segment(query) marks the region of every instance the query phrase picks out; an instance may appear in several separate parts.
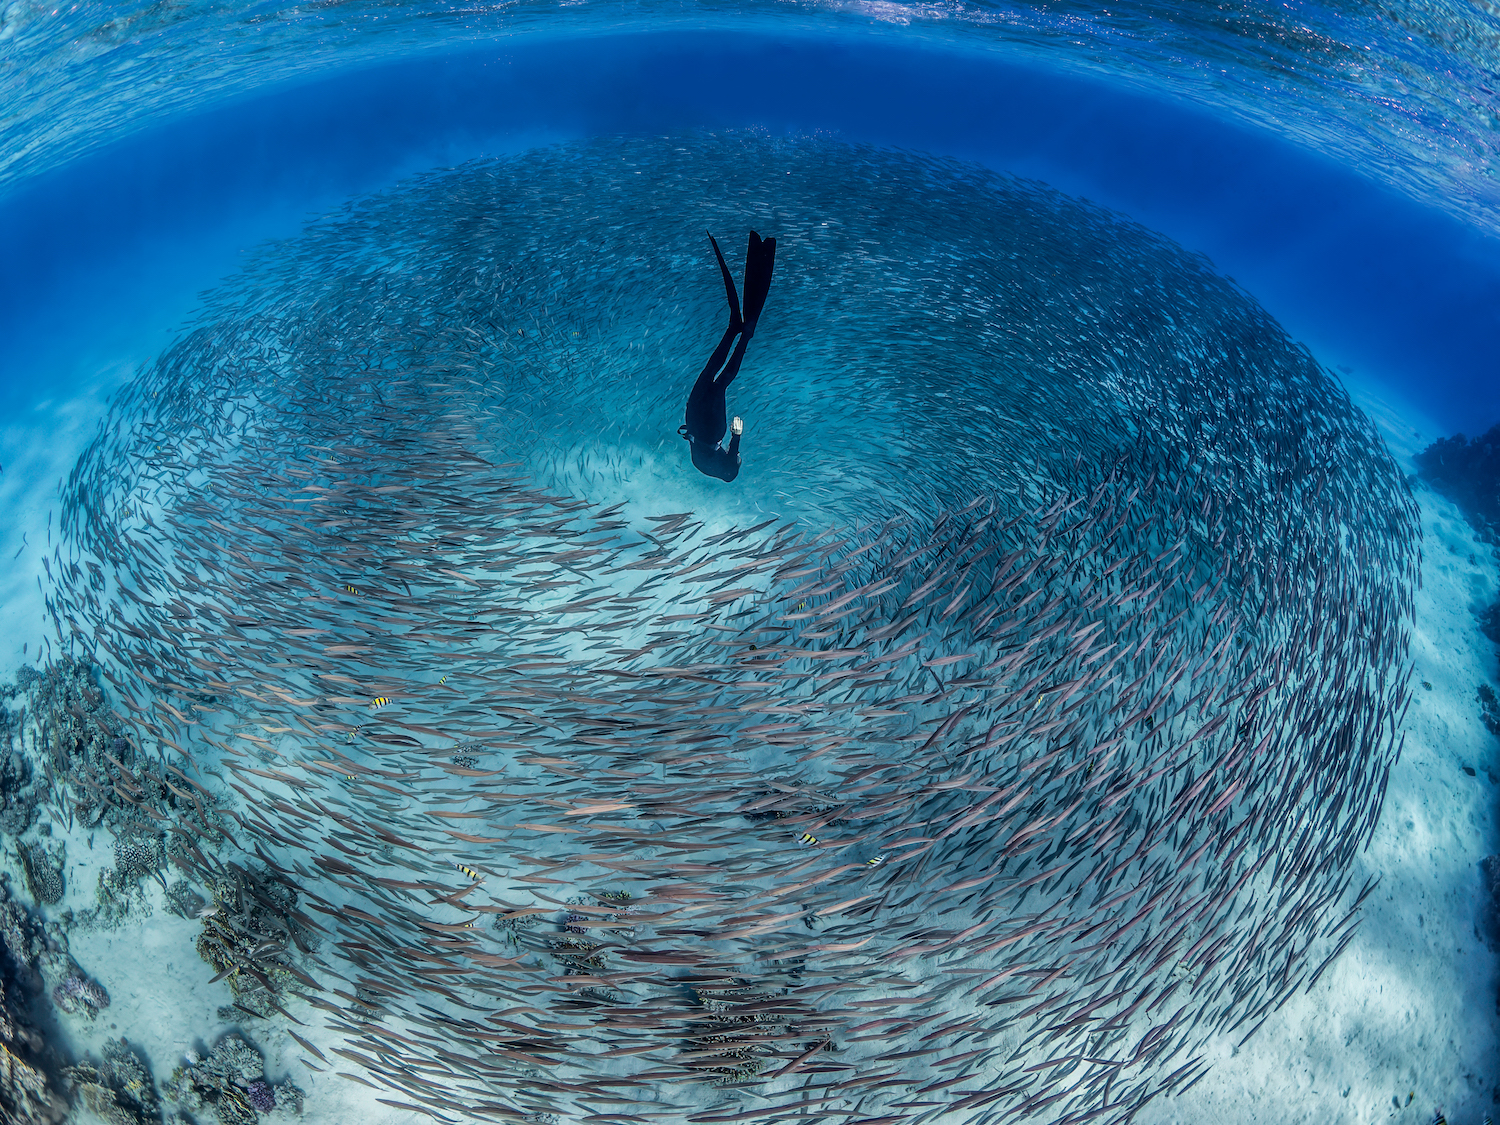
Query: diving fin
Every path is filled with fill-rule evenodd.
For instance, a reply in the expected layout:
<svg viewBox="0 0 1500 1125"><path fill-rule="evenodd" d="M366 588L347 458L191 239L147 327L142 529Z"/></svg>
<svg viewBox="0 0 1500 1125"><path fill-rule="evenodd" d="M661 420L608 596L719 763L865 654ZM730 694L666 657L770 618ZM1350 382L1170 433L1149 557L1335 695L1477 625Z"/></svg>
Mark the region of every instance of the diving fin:
<svg viewBox="0 0 1500 1125"><path fill-rule="evenodd" d="M729 327L731 331L739 331L743 325L739 299L733 280L719 246L711 233L706 232L710 240L720 268L725 286L727 298L730 309L730 322Z"/></svg>
<svg viewBox="0 0 1500 1125"><path fill-rule="evenodd" d="M744 282L744 332L747 337L753 334L768 295L774 268L776 242L775 238L763 239L752 229L747 249Z"/></svg>

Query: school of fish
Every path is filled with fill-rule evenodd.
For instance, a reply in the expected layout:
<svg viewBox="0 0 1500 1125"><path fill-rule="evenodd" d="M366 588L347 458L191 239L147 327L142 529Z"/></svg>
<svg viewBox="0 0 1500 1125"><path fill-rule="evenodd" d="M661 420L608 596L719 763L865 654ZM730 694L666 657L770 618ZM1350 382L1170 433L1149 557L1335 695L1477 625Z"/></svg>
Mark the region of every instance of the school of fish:
<svg viewBox="0 0 1500 1125"><path fill-rule="evenodd" d="M181 817L152 812L204 874L247 861L296 888L309 949L292 954L307 1000L287 1013L339 1033L308 1061L441 1121L1118 1122L1202 1077L1208 1035L1246 1037L1348 945L1370 885L1352 886L1351 861L1376 824L1408 700L1408 646L1421 543L1411 493L1371 425L1317 362L1209 263L1129 221L1041 186L956 163L819 139L707 133L583 142L428 173L265 249L207 302L198 322L124 390L68 481L47 594L63 642L100 663L134 743L169 766ZM703 236L754 227L779 239L776 287L730 403L747 418L744 472L733 487L697 481L673 435L690 378L721 329L722 297ZM128 801L141 778L118 762L108 782ZM225 811L216 829L201 804L209 792Z"/></svg>

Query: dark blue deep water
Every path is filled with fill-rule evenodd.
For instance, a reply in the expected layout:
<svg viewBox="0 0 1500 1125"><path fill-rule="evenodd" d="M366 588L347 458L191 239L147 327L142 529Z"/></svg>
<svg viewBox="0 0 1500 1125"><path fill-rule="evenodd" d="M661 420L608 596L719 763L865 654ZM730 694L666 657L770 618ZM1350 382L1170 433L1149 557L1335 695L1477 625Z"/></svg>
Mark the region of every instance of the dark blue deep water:
<svg viewBox="0 0 1500 1125"><path fill-rule="evenodd" d="M1445 429L1481 430L1500 417L1500 248L1489 234L1361 174L1363 169L1193 106L991 54L914 47L894 38L778 37L759 27L733 33L702 31L516 40L255 91L171 120L12 185L0 217L0 252L7 263L0 306L11 355L61 363L78 340L140 322L157 285L187 297L232 270L237 252L260 239L292 234L304 217L428 166L599 133L652 133L697 126L762 126L775 132L824 130L846 139L956 156L1043 181L1128 215L1207 255L1328 361L1413 398ZM97 326L80 332L79 314Z"/></svg>

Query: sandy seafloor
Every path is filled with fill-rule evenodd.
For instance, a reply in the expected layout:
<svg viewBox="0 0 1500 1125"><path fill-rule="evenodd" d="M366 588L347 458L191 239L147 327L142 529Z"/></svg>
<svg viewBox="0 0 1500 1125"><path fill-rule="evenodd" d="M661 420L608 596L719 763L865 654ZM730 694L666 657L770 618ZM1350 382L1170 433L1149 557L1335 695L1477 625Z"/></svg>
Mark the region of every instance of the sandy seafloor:
<svg viewBox="0 0 1500 1125"><path fill-rule="evenodd" d="M1398 1121L1428 1125L1439 1106L1453 1125L1480 1125L1486 1111L1500 1117L1500 1049L1497 1043L1497 958L1481 937L1481 859L1500 850L1495 813L1500 791L1500 742L1481 725L1476 685L1497 680L1496 649L1480 632L1473 612L1500 597L1500 567L1452 504L1419 485L1425 554L1413 642L1416 696L1405 720L1406 748L1390 779L1385 808L1369 849L1359 856L1353 887L1374 873L1382 882L1365 904L1356 938L1310 992L1300 992L1242 1048L1236 1034L1209 1046L1215 1068L1183 1097L1152 1102L1138 1118L1142 1125ZM146 1056L159 1084L191 1049L202 1052L232 1028L214 1014L233 997L192 947L200 925L167 912L159 886L142 881L150 911L140 910L116 930L72 932L71 953L111 993L112 1005L94 1021L60 1015L66 1055L97 1054L106 1040L123 1036ZM7 681L49 635L38 583L51 511L55 536L59 481L93 433L107 397L148 353L109 362L91 361L53 387L55 392L0 428L0 667ZM317 1072L279 1017L253 1022L244 1033L264 1054L271 1081L290 1079L306 1090L305 1121L368 1125L426 1120L374 1100L402 1094L373 1090L335 1075L358 1068L343 1061ZM1350 387L1402 464L1442 433L1387 390ZM92 908L99 871L114 861L109 833L53 830L67 842L66 897L46 913ZM300 1033L327 1052L338 1037L321 1030L320 1012L294 1003ZM0 856L14 893L25 900L24 883L13 851Z"/></svg>

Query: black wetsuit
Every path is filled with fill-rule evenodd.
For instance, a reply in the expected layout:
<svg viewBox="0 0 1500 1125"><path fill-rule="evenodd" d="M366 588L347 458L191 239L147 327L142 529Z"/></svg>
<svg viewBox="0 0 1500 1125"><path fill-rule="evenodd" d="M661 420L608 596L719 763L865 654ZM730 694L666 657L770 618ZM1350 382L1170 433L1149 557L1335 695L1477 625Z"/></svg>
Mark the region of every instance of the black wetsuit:
<svg viewBox="0 0 1500 1125"><path fill-rule="evenodd" d="M725 392L739 372L747 345L766 301L774 267L775 238L763 240L752 230L746 256L743 317L733 280L716 241L709 235L723 278L730 311L729 326L694 384L687 401L684 425L677 431L690 442L692 463L704 474L733 482L740 467L740 435L733 435L727 450L720 445L728 428Z"/></svg>

